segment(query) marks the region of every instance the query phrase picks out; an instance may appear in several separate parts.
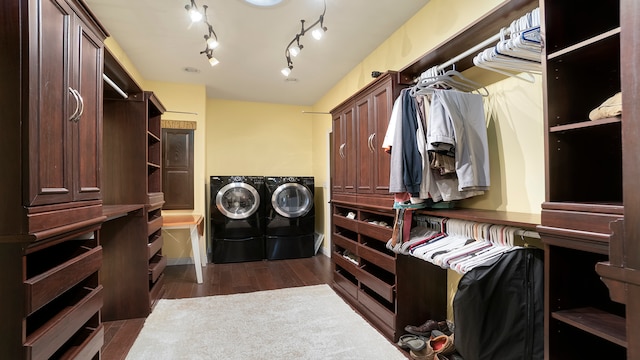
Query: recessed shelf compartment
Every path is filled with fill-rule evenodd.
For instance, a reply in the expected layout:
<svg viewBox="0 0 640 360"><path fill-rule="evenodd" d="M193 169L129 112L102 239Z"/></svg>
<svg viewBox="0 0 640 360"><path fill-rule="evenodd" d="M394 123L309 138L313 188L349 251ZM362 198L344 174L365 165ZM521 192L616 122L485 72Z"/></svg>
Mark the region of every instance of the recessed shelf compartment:
<svg viewBox="0 0 640 360"><path fill-rule="evenodd" d="M148 258L150 259L162 248L163 244L163 240L162 231L158 230L149 236L148 249Z"/></svg>
<svg viewBox="0 0 640 360"><path fill-rule="evenodd" d="M552 317L558 320L612 342L623 347L627 347L625 318L590 307L571 309L553 312Z"/></svg>
<svg viewBox="0 0 640 360"><path fill-rule="evenodd" d="M150 259L149 266L149 282L155 283L163 272L166 267L167 263L167 257L157 254Z"/></svg>

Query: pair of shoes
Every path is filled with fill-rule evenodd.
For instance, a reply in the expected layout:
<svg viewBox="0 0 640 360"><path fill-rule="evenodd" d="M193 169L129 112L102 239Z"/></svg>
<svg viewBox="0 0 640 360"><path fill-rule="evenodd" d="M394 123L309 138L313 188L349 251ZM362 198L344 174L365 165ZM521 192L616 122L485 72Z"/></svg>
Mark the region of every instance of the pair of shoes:
<svg viewBox="0 0 640 360"><path fill-rule="evenodd" d="M429 337L434 329L440 331L445 334L450 333L446 321L442 321L438 322L433 320L427 320L425 323L419 326L407 325L404 330L411 334Z"/></svg>
<svg viewBox="0 0 640 360"><path fill-rule="evenodd" d="M454 344L454 335L438 335L440 336L433 337L429 340L430 345L436 354L440 354L445 355L453 354L456 350Z"/></svg>
<svg viewBox="0 0 640 360"><path fill-rule="evenodd" d="M408 349L416 351L419 351L423 349L427 346L428 340L424 337L418 335L410 334L406 334L399 337L397 344L401 349Z"/></svg>

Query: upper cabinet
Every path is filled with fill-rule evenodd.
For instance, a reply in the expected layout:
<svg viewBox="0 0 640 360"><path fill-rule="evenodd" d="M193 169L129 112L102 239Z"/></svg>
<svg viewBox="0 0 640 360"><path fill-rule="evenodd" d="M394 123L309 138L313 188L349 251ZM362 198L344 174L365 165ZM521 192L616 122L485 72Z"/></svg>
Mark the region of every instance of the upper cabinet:
<svg viewBox="0 0 640 360"><path fill-rule="evenodd" d="M369 203L371 205L391 205L389 201L385 203L382 197L390 199L389 190L389 179L390 157L381 147L386 133L393 104L403 86L399 85L399 76L397 72L390 71L377 78L369 85L331 111L333 119L333 127L334 141L332 173L332 198L345 201Z"/></svg>
<svg viewBox="0 0 640 360"><path fill-rule="evenodd" d="M44 0L21 1L3 1L0 10L4 18L0 29L0 41L3 45L3 55L0 61L0 76L3 80L0 86L0 105L3 109L3 129L0 139L3 155L0 165L5 174L0 185L0 194L7 217L0 227L0 234L35 234L37 238L54 234L73 224L101 221L100 158L101 141L103 42L108 34L93 17L81 0Z"/></svg>
<svg viewBox="0 0 640 360"><path fill-rule="evenodd" d="M60 203L81 200L100 199L99 163L102 79L103 45L104 34L94 25L86 24L77 13L81 5L76 8L61 0L44 0L39 3L40 16L30 21L29 40L34 46L29 47L25 55L29 62L29 86L23 90L28 91L29 106L28 149L29 161L28 176L30 185L25 204L29 206Z"/></svg>

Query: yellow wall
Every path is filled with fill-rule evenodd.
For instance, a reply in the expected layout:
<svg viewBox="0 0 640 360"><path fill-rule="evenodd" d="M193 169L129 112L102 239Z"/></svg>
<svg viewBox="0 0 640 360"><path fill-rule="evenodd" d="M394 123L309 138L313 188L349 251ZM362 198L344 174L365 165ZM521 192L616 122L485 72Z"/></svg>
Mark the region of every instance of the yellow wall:
<svg viewBox="0 0 640 360"><path fill-rule="evenodd" d="M207 99L207 142L206 149L207 155L206 170L207 176L216 175L296 176L312 176L312 116L303 114L303 111L310 111L310 107L211 99Z"/></svg>

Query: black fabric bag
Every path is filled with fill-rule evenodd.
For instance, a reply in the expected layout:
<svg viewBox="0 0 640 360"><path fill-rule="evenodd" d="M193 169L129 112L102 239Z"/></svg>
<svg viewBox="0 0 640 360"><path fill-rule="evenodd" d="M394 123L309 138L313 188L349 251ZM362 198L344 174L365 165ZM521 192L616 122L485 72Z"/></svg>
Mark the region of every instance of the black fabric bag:
<svg viewBox="0 0 640 360"><path fill-rule="evenodd" d="M466 273L460 280L453 304L455 329L455 347L465 360L536 360L544 358L544 299L543 295L544 281L543 250L534 248L517 248L502 255L491 263L477 267Z"/></svg>

